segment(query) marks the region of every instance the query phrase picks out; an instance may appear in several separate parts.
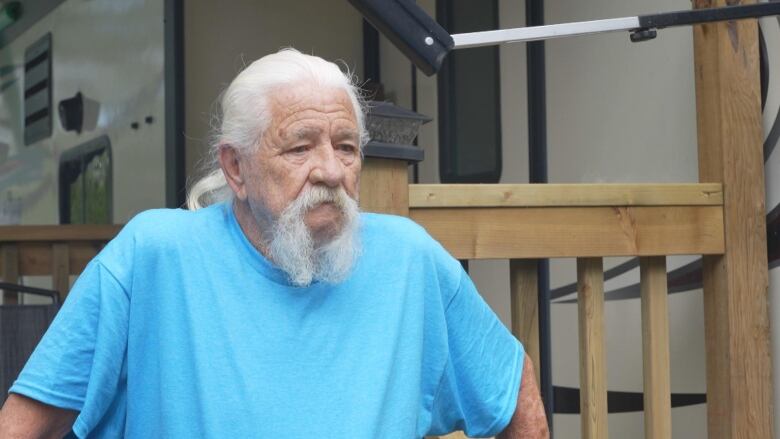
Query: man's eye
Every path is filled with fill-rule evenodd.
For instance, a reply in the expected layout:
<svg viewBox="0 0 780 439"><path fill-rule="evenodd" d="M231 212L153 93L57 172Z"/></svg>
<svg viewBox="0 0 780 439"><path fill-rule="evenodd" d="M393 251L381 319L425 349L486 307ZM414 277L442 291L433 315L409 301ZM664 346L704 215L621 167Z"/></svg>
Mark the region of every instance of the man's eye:
<svg viewBox="0 0 780 439"><path fill-rule="evenodd" d="M307 150L307 146L298 146L287 150L287 154L288 153L295 155L300 155L304 154Z"/></svg>
<svg viewBox="0 0 780 439"><path fill-rule="evenodd" d="M339 145L338 146L338 150L339 150L346 153L351 153L349 154L355 153L356 149L356 147L350 144L341 144Z"/></svg>

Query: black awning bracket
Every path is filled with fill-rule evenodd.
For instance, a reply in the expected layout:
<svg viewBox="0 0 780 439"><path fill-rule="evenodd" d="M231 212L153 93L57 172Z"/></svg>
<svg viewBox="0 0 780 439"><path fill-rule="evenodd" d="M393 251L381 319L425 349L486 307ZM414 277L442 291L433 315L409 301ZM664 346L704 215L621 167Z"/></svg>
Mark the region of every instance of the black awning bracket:
<svg viewBox="0 0 780 439"><path fill-rule="evenodd" d="M630 33L631 41L636 42L646 41L655 38L659 29L708 23L780 15L780 1L660 13L637 16L486 31L456 34L451 35L429 16L412 0L348 0L368 21L388 38L421 70L429 76L438 72L446 55L452 50L465 48L535 41L608 32L625 31Z"/></svg>

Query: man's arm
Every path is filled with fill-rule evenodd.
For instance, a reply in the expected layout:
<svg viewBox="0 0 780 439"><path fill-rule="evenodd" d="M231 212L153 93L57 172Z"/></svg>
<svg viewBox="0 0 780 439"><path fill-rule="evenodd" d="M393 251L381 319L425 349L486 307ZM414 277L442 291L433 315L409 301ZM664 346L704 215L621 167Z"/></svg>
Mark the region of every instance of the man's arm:
<svg viewBox="0 0 780 439"><path fill-rule="evenodd" d="M497 439L545 439L549 438L549 432L546 417L539 390L536 381L532 361L526 354L521 381L521 388L518 397L517 406L508 426L497 436Z"/></svg>
<svg viewBox="0 0 780 439"><path fill-rule="evenodd" d="M11 393L0 411L0 438L5 439L51 438L61 439L70 431L77 414L73 411L51 406L18 394Z"/></svg>

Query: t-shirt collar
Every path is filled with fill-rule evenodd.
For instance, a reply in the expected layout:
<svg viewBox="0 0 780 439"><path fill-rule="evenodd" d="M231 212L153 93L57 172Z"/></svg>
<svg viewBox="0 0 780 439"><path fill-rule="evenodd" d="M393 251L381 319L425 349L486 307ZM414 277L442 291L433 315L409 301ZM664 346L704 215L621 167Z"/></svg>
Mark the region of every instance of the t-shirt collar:
<svg viewBox="0 0 780 439"><path fill-rule="evenodd" d="M287 286L294 287L296 286L290 283L288 275L284 271L277 267L260 252L256 248L247 237L243 231L237 219L231 202L221 203L227 220L227 225L230 233L238 244L239 250L246 261L265 277L275 282Z"/></svg>

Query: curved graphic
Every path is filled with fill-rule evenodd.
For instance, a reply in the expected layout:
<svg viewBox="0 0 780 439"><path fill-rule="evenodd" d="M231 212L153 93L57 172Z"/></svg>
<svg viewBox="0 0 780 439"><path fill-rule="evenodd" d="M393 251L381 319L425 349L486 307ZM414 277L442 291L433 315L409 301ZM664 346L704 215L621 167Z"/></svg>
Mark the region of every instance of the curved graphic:
<svg viewBox="0 0 780 439"><path fill-rule="evenodd" d="M667 274L669 294L679 293L702 288L702 260L700 258L692 262L671 271ZM769 270L780 265L780 204L778 204L766 215L768 264ZM638 282L633 284L605 292L605 300L617 300L638 299L640 295L640 286ZM633 258L628 261L604 272L605 281L613 278L639 266L639 258ZM576 292L577 283L572 283L556 289L550 294L554 298ZM577 303L577 298L559 300L553 303Z"/></svg>
<svg viewBox="0 0 780 439"><path fill-rule="evenodd" d="M604 276L605 280L611 279L636 268L639 266L639 258L633 258L629 260L605 271ZM550 294L551 300L555 300L570 294L576 293L577 289L577 284L574 282L551 290ZM569 301L560 301L554 303L565 303Z"/></svg>
<svg viewBox="0 0 780 439"><path fill-rule="evenodd" d="M607 391L607 399L608 413L616 413L639 412L643 411L643 392L635 392ZM580 414L580 389L571 387L553 386L554 409L554 413L561 414ZM672 408L706 403L706 394L700 393L671 393L671 404Z"/></svg>

